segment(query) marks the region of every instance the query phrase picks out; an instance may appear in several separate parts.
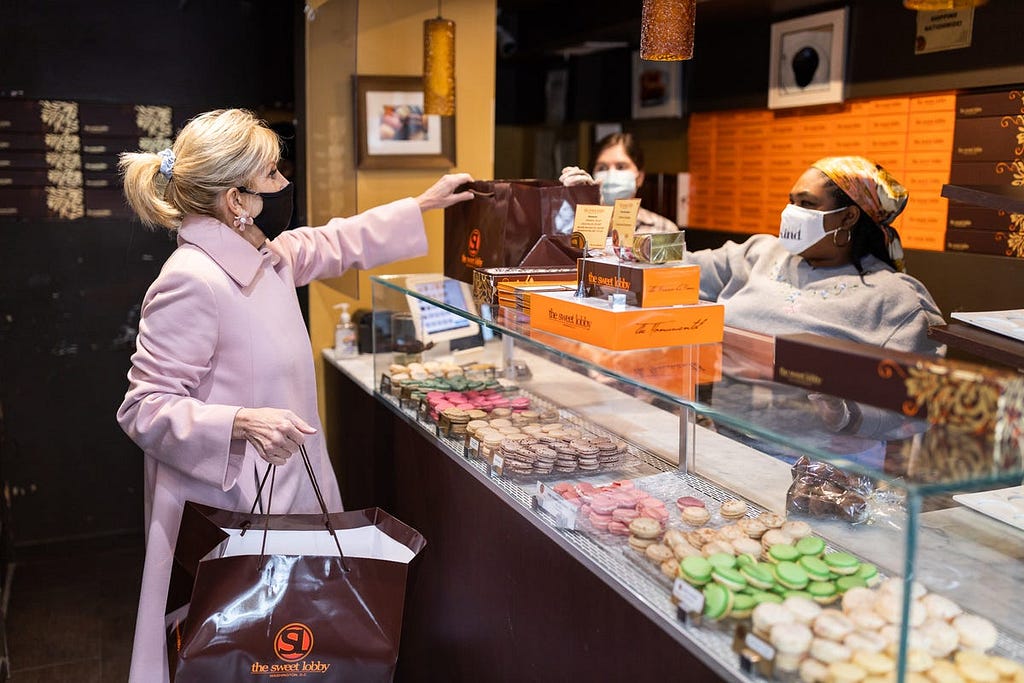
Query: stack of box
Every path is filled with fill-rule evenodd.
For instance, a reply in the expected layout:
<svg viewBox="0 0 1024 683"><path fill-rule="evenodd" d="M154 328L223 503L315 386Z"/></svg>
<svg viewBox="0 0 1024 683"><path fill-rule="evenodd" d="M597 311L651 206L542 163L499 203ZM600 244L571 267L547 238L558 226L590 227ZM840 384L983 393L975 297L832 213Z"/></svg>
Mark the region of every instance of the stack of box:
<svg viewBox="0 0 1024 683"><path fill-rule="evenodd" d="M997 92L959 95L957 102L950 184L1008 189L1024 183L1024 93L1020 90L1005 90ZM1024 215L952 201L949 205L946 245L947 251L962 251L1020 257L1024 257Z"/></svg>

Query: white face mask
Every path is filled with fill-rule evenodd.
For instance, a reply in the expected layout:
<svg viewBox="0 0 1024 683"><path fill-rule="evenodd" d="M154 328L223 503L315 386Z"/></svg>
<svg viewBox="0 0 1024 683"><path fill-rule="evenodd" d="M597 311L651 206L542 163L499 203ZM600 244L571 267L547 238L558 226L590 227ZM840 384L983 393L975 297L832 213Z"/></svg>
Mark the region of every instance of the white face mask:
<svg viewBox="0 0 1024 683"><path fill-rule="evenodd" d="M780 225L779 240L788 251L794 254L799 254L815 244L828 234L836 231L824 232L824 216L842 211L847 207L843 207L830 211L822 211L801 207L794 204L788 204L782 212Z"/></svg>
<svg viewBox="0 0 1024 683"><path fill-rule="evenodd" d="M605 205L614 205L615 199L626 199L634 197L637 189L637 175L633 171L616 169L609 169L596 172L593 178L600 184L601 202Z"/></svg>

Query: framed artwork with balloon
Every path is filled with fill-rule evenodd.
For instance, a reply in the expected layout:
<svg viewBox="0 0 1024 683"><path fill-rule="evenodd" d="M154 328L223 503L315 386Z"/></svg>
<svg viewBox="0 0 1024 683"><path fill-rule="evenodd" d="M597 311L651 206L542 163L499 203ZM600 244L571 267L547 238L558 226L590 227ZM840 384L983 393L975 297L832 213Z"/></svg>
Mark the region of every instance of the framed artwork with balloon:
<svg viewBox="0 0 1024 683"><path fill-rule="evenodd" d="M779 22L772 23L768 107L773 109L843 102L844 97L844 80L846 49L846 31L847 9L843 8Z"/></svg>

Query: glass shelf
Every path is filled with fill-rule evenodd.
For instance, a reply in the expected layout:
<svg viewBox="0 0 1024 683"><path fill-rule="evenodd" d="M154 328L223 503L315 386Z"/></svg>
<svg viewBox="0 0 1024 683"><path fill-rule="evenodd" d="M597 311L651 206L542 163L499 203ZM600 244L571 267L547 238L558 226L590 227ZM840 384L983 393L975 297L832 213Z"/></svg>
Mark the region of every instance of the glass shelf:
<svg viewBox="0 0 1024 683"><path fill-rule="evenodd" d="M730 346L729 336L723 344L624 351L612 351L529 328L528 318L485 306L455 305L404 286L409 275L373 276L372 281L392 290L395 296L394 310L404 310L409 296L465 318L510 339L525 341L532 347L648 393L713 421L718 430L789 462L803 456L830 462L846 470L884 481L914 497L1021 484L1024 474L1024 444L1010 438L999 442L993 434L977 434L949 425L937 425L877 408L866 408L882 428L870 437L836 434L826 428L809 400L807 390L759 378L753 379L724 371L715 378L697 378L698 368L718 358L743 353ZM659 367L690 368L674 374L653 372Z"/></svg>

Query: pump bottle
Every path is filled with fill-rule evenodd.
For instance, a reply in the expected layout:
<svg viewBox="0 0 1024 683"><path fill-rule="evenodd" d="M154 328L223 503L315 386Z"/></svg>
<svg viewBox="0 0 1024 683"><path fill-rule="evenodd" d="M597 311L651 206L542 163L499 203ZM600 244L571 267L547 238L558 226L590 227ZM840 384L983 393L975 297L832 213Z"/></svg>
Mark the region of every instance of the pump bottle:
<svg viewBox="0 0 1024 683"><path fill-rule="evenodd" d="M334 355L336 359L352 358L358 356L358 348L356 327L351 320L348 303L341 303L334 306L335 309L341 309L340 319L336 326L335 332Z"/></svg>

